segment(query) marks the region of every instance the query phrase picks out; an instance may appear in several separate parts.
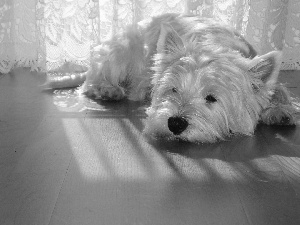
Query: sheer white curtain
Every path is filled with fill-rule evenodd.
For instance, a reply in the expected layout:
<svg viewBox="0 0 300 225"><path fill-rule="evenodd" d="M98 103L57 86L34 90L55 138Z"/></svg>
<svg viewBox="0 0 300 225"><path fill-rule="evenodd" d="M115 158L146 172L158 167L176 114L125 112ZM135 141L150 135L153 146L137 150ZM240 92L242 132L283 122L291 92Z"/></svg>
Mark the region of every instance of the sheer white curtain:
<svg viewBox="0 0 300 225"><path fill-rule="evenodd" d="M295 0L0 0L0 72L4 73L9 72L12 68L22 66L30 67L34 70L46 70L60 65L66 61L74 61L88 65L90 57L90 49L108 36L121 29L127 24L152 16L167 12L191 13L207 17L212 17L232 25L246 36L247 40L254 45L257 51L262 54L275 49L284 51L282 69L300 69L300 0Z"/></svg>

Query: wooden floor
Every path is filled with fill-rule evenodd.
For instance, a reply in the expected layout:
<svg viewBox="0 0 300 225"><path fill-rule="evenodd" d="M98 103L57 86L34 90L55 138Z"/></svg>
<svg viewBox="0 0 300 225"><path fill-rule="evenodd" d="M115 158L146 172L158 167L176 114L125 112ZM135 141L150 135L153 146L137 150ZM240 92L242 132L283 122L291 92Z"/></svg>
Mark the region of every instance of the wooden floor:
<svg viewBox="0 0 300 225"><path fill-rule="evenodd" d="M300 125L294 128L259 126L253 137L238 137L229 141L215 144L197 145L181 143L148 142L141 134L145 117L144 107L136 103L124 102L120 104L97 102L78 96L74 91L63 90L54 92L44 91L37 86L42 83L43 77L24 69L19 69L8 75L0 75L0 225L175 225L232 224L300 225ZM289 72L282 75L289 84L289 88L300 97L300 72Z"/></svg>

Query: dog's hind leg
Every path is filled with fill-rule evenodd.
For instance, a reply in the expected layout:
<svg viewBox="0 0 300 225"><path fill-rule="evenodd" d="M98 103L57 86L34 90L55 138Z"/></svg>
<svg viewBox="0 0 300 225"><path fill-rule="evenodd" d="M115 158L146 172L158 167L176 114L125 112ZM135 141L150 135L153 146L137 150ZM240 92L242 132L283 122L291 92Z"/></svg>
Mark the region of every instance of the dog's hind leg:
<svg viewBox="0 0 300 225"><path fill-rule="evenodd" d="M118 81L118 77L115 77L111 76L111 70L109 66L109 62L105 61L103 62L97 63L99 62L94 62L85 82L81 89L83 93L84 93L88 96L96 99L109 100L120 100L124 98L125 96L125 92L124 88L119 85Z"/></svg>

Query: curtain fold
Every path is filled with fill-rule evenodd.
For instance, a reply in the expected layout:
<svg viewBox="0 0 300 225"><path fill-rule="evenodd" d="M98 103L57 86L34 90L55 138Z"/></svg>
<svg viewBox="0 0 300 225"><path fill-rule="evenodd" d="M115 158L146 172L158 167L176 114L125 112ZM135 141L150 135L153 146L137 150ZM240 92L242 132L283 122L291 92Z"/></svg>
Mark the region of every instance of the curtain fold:
<svg viewBox="0 0 300 225"><path fill-rule="evenodd" d="M38 69L45 71L61 65L66 61L74 61L85 65L89 64L91 48L113 34L123 29L127 24L134 23L146 18L168 12L187 13L213 18L232 25L245 36L260 54L275 50L283 50L283 60L282 69L294 70L300 68L300 0L294 0L0 0L0 73L8 73L12 68L21 66L30 67L33 71Z"/></svg>

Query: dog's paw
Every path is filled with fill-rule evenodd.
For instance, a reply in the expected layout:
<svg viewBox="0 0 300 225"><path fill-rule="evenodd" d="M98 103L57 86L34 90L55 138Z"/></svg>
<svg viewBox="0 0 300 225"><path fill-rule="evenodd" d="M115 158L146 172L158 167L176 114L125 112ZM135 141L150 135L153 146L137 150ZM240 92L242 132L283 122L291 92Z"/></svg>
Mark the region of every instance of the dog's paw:
<svg viewBox="0 0 300 225"><path fill-rule="evenodd" d="M101 87L99 93L100 91L100 98L104 100L115 100L117 101L123 99L125 97L125 93L123 89L120 87L115 87L111 86L113 87Z"/></svg>
<svg viewBox="0 0 300 225"><path fill-rule="evenodd" d="M268 121L269 125L277 125L286 126L295 125L295 123L292 116L290 115L283 115L279 116L271 116Z"/></svg>
<svg viewBox="0 0 300 225"><path fill-rule="evenodd" d="M124 98L125 97L125 93L123 88L121 87L107 86L103 87L99 86L91 86L86 90L85 94L90 97L97 99L105 100L110 101L118 101Z"/></svg>
<svg viewBox="0 0 300 225"><path fill-rule="evenodd" d="M266 124L269 125L275 125L288 126L292 126L296 125L296 120L293 115L294 114L293 110L290 105L284 106L281 105L281 106L274 107L267 109L262 113L261 117L261 121Z"/></svg>

